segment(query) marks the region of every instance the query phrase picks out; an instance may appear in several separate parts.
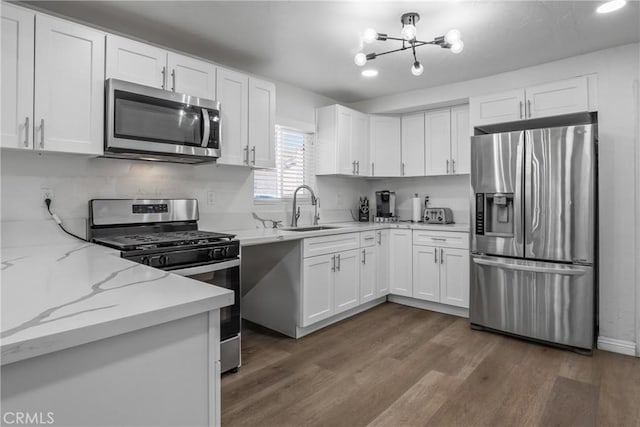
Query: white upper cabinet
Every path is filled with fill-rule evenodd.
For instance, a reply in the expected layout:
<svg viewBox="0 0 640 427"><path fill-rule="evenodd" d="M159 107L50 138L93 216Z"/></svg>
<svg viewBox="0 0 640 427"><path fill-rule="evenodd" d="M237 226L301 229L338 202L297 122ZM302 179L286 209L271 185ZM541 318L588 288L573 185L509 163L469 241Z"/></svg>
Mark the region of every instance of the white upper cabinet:
<svg viewBox="0 0 640 427"><path fill-rule="evenodd" d="M469 107L466 105L451 108L451 165L450 174L470 174L470 152L471 130L469 120Z"/></svg>
<svg viewBox="0 0 640 427"><path fill-rule="evenodd" d="M103 154L104 81L105 77L104 71L105 49L104 33L73 23L38 14L36 18L35 55L36 60L35 77L35 147L42 150L90 154Z"/></svg>
<svg viewBox="0 0 640 427"><path fill-rule="evenodd" d="M249 78L249 120L248 125L250 165L259 168L275 168L275 115L276 111L275 96L275 84L254 78Z"/></svg>
<svg viewBox="0 0 640 427"><path fill-rule="evenodd" d="M0 9L1 17L1 58L1 83L0 87L1 111L1 134L0 145L4 148L10 148L33 149L33 87L34 65L34 12L14 7L4 2Z"/></svg>
<svg viewBox="0 0 640 427"><path fill-rule="evenodd" d="M525 106L524 91L519 89L473 98L470 99L470 108L474 126L514 121L525 119Z"/></svg>
<svg viewBox="0 0 640 427"><path fill-rule="evenodd" d="M318 175L354 175L369 176L369 147L367 135L368 127L368 115L336 104L316 109L317 166L316 171Z"/></svg>
<svg viewBox="0 0 640 427"><path fill-rule="evenodd" d="M401 155L402 157L401 170L401 176L425 176L425 116L423 112L417 114L406 115L401 118L402 129L401 130Z"/></svg>
<svg viewBox="0 0 640 427"><path fill-rule="evenodd" d="M161 89L213 100L216 98L215 86L216 82L216 67L210 63L140 42L109 34L106 43L106 79L114 78Z"/></svg>
<svg viewBox="0 0 640 427"><path fill-rule="evenodd" d="M527 101L527 118L539 118L585 111L589 109L587 82L587 76L525 88L525 97Z"/></svg>
<svg viewBox="0 0 640 427"><path fill-rule="evenodd" d="M166 89L167 65L167 51L160 48L125 38L109 34L106 38L106 79L113 78L147 86L155 87L161 89Z"/></svg>
<svg viewBox="0 0 640 427"><path fill-rule="evenodd" d="M173 91L211 100L216 100L216 68L213 64L200 60L171 52L167 53L167 65L169 82L168 83L168 89Z"/></svg>
<svg viewBox="0 0 640 427"><path fill-rule="evenodd" d="M444 109L440 110L428 111L425 114L425 135L426 157L426 175L442 175L449 174L451 170L451 150L450 146L451 136L451 120L450 109Z"/></svg>
<svg viewBox="0 0 640 427"><path fill-rule="evenodd" d="M249 165L248 149L249 97L249 79L247 75L219 67L217 71L216 84L217 99L221 104L221 121L222 125L221 134L222 145L221 150L221 156L216 163L232 165Z"/></svg>
<svg viewBox="0 0 640 427"><path fill-rule="evenodd" d="M474 127L492 124L554 116L588 111L597 109L595 102L589 102L589 81L587 75L575 78L493 94L470 98L471 116L471 123Z"/></svg>
<svg viewBox="0 0 640 427"><path fill-rule="evenodd" d="M369 118L370 126L370 148L372 168L371 172L371 176L386 177L396 177L401 176L401 128L400 117L377 116L373 115Z"/></svg>

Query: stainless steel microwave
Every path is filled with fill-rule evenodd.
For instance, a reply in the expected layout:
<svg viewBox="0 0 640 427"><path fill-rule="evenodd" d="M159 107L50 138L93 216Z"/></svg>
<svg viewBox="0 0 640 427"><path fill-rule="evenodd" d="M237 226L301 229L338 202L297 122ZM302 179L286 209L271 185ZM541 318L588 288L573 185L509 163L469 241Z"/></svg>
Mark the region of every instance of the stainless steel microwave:
<svg viewBox="0 0 640 427"><path fill-rule="evenodd" d="M111 157L189 163L199 163L215 161L221 154L220 102L163 90L110 78L106 82L105 129L105 157Z"/></svg>

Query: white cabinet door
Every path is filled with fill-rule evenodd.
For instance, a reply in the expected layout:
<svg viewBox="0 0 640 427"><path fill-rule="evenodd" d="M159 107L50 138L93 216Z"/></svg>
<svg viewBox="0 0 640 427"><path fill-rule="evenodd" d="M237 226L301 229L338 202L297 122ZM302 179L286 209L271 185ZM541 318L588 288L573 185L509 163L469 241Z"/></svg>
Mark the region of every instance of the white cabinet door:
<svg viewBox="0 0 640 427"><path fill-rule="evenodd" d="M389 246L390 254L390 293L395 295L412 296L412 231L407 229L390 230L390 242Z"/></svg>
<svg viewBox="0 0 640 427"><path fill-rule="evenodd" d="M400 122L400 117L370 116L370 135L371 153L372 171L371 176L390 177L395 177L400 176L401 158L400 137L401 139Z"/></svg>
<svg viewBox="0 0 640 427"><path fill-rule="evenodd" d="M435 247L425 246L413 246L413 297L425 300L440 302L440 276L439 253L439 249Z"/></svg>
<svg viewBox="0 0 640 427"><path fill-rule="evenodd" d="M1 24L1 74L0 94L1 104L1 133L0 146L7 148L33 149L33 86L34 64L34 12L15 7L3 2L0 10L2 19Z"/></svg>
<svg viewBox="0 0 640 427"><path fill-rule="evenodd" d="M275 102L275 85L272 83L253 78L249 78L249 131L250 159L251 165L260 168L275 168L275 115L276 111Z"/></svg>
<svg viewBox="0 0 640 427"><path fill-rule="evenodd" d="M216 163L232 165L248 165L248 130L249 110L248 106L249 92L249 78L244 74L218 67L216 79L216 91L217 99L221 104L221 156Z"/></svg>
<svg viewBox="0 0 640 427"><path fill-rule="evenodd" d="M103 153L104 79L105 46L104 33L73 23L37 14L36 20L35 55L36 60L35 77L35 105L36 147L41 150L56 151L99 155Z"/></svg>
<svg viewBox="0 0 640 427"><path fill-rule="evenodd" d="M390 269L389 230L377 230L376 233L376 274L377 278L376 285L376 296L378 297L388 295L390 292Z"/></svg>
<svg viewBox="0 0 640 427"><path fill-rule="evenodd" d="M167 56L167 64L170 81L168 85L168 89L176 92L211 100L216 100L216 92L215 88L216 80L216 68L213 64L175 53L169 52Z"/></svg>
<svg viewBox="0 0 640 427"><path fill-rule="evenodd" d="M507 122L515 121L525 119L525 113L524 109L525 105L524 90L519 89L478 97L470 98L470 110L471 122L474 127L483 125Z"/></svg>
<svg viewBox="0 0 640 427"><path fill-rule="evenodd" d="M334 315L355 307L359 305L360 289L359 283L360 263L360 255L359 250L353 250L342 252L335 254L334 293Z"/></svg>
<svg viewBox="0 0 640 427"><path fill-rule="evenodd" d="M166 71L167 51L156 47L121 37L109 34L106 38L106 79L113 78L153 87L164 89L166 88Z"/></svg>
<svg viewBox="0 0 640 427"><path fill-rule="evenodd" d="M329 254L304 259L303 264L302 301L302 326L304 327L329 317L333 314L333 279L334 274L332 270L334 259L334 254Z"/></svg>
<svg viewBox="0 0 640 427"><path fill-rule="evenodd" d="M356 174L360 176L370 176L369 148L368 131L368 115L353 110L352 117L352 126L351 151L355 161L356 161Z"/></svg>
<svg viewBox="0 0 640 427"><path fill-rule="evenodd" d="M587 76L530 87L525 89L525 95L527 102L527 118L536 118L589 111L587 80Z"/></svg>
<svg viewBox="0 0 640 427"><path fill-rule="evenodd" d="M402 124L401 141L402 168L401 172L403 176L425 176L425 117L424 113L420 113L404 116L401 119Z"/></svg>
<svg viewBox="0 0 640 427"><path fill-rule="evenodd" d="M440 281L440 302L447 304L467 308L469 305L469 254L468 250L460 249L442 248L440 255L442 260L440 272L441 276Z"/></svg>
<svg viewBox="0 0 640 427"><path fill-rule="evenodd" d="M378 252L376 246L368 246L370 247L363 248L359 250L360 254L360 303L364 303L376 298L378 285L377 284L377 254Z"/></svg>
<svg viewBox="0 0 640 427"><path fill-rule="evenodd" d="M469 107L465 105L451 108L451 167L450 172L453 174L470 174L470 140L471 132L469 122Z"/></svg>
<svg viewBox="0 0 640 427"><path fill-rule="evenodd" d="M450 160L451 120L450 109L436 110L425 112L425 138L426 160L426 175L444 175L450 173Z"/></svg>
<svg viewBox="0 0 640 427"><path fill-rule="evenodd" d="M352 152L353 122L353 111L345 107L337 105L336 108L337 119L336 138L337 138L336 145L337 152L335 153L338 166L337 173L340 174L350 175L355 174L355 159Z"/></svg>

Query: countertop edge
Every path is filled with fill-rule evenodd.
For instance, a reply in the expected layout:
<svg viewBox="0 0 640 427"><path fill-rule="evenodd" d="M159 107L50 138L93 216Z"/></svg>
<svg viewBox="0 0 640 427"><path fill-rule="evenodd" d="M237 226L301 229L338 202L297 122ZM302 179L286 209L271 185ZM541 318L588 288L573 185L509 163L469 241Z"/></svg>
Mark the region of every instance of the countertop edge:
<svg viewBox="0 0 640 427"><path fill-rule="evenodd" d="M2 366L54 352L71 348L92 342L120 335L188 317L224 307L232 304L234 297L232 290L221 294L198 300L124 317L44 336L13 343L0 345L1 359Z"/></svg>

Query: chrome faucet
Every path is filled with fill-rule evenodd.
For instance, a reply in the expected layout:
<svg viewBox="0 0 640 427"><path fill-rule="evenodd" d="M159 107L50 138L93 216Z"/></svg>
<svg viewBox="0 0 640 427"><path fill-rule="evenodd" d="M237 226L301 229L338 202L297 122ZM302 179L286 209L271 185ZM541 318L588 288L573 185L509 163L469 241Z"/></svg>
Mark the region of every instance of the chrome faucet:
<svg viewBox="0 0 640 427"><path fill-rule="evenodd" d="M293 206L291 226L296 228L298 225L298 220L300 216L300 207L297 207L297 194L299 190L303 189L307 189L311 194L311 202L315 209L313 225L318 225L318 221L320 217L318 213L318 209L319 199L315 195L311 187L307 185L302 185L297 187L293 194Z"/></svg>

